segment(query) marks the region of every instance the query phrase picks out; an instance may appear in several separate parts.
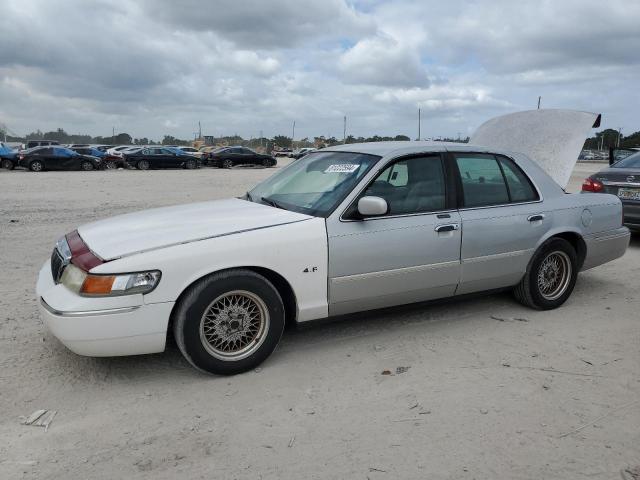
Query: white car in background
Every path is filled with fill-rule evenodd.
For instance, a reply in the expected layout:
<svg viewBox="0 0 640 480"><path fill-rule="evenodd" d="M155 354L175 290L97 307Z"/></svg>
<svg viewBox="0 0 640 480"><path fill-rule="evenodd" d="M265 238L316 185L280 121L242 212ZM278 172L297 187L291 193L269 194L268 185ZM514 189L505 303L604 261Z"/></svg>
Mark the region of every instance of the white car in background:
<svg viewBox="0 0 640 480"><path fill-rule="evenodd" d="M202 152L195 148L186 146L178 146L177 148L190 155L194 156L198 158L201 158L204 152Z"/></svg>
<svg viewBox="0 0 640 480"><path fill-rule="evenodd" d="M538 110L499 117L482 125L467 144L388 142L342 145L311 153L282 169L239 198L145 210L87 224L61 238L40 272L36 290L45 324L72 352L98 357L162 352L170 330L186 359L198 369L218 374L236 374L256 367L275 350L287 322L298 323L372 309L498 289L511 289L520 303L535 309L558 308L570 297L579 273L624 255L631 235L623 224L621 199L609 194L566 194L564 190L590 127L599 125L599 116L583 112Z"/></svg>

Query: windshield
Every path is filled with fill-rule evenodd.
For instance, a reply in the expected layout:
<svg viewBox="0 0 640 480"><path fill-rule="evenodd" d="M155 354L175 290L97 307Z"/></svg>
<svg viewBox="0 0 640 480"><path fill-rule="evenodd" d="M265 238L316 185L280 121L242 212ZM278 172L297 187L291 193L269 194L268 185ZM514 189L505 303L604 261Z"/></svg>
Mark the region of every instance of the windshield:
<svg viewBox="0 0 640 480"><path fill-rule="evenodd" d="M274 206L315 216L327 217L333 210L355 186L365 174L381 157L367 154L338 152L331 151L312 153L295 162L266 180L248 192L248 200L270 204Z"/></svg>
<svg viewBox="0 0 640 480"><path fill-rule="evenodd" d="M619 161L612 165L612 167L617 168L640 168L640 152L627 156L627 157Z"/></svg>

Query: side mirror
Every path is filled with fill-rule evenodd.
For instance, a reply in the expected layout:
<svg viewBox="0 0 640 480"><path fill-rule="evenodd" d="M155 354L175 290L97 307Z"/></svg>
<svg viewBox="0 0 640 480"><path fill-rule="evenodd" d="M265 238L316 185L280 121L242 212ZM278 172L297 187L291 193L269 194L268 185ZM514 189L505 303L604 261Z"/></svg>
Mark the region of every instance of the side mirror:
<svg viewBox="0 0 640 480"><path fill-rule="evenodd" d="M364 217L384 215L388 213L388 205L385 199L380 197L372 196L366 196L359 199L358 204L358 213Z"/></svg>

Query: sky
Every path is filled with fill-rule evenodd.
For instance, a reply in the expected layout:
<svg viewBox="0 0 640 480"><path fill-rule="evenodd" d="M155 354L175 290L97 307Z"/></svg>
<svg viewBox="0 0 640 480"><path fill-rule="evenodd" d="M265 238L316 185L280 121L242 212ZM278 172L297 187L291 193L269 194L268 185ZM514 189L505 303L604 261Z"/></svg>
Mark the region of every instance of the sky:
<svg viewBox="0 0 640 480"><path fill-rule="evenodd" d="M422 109L422 137L469 135L486 119L506 113L535 108L540 95L543 108L566 108L603 113L602 128L623 128L623 135L640 129L640 1L618 0L450 0L444 1L312 0L0 0L0 121L18 134L64 128L67 132L109 136L112 130L159 140L165 135L192 139L201 121L203 134L217 136L238 134L246 138L281 134L291 136L295 120L295 139L324 135L343 138L343 117L347 115L347 133L356 136L405 134L416 138L418 109Z"/></svg>

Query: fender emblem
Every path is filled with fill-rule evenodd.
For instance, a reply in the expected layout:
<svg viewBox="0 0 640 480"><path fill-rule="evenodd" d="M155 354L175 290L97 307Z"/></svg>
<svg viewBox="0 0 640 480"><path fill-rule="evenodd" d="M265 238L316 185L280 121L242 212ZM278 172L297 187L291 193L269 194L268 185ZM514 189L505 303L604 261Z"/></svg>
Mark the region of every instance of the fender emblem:
<svg viewBox="0 0 640 480"><path fill-rule="evenodd" d="M315 267L306 267L303 271L303 273L317 272L318 268L318 267L313 266Z"/></svg>

